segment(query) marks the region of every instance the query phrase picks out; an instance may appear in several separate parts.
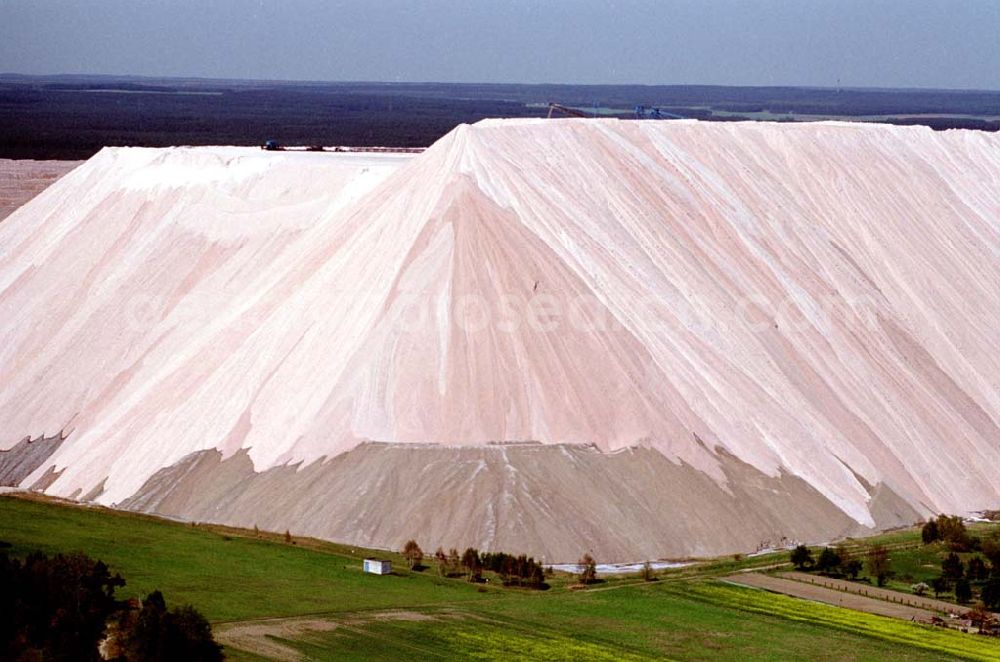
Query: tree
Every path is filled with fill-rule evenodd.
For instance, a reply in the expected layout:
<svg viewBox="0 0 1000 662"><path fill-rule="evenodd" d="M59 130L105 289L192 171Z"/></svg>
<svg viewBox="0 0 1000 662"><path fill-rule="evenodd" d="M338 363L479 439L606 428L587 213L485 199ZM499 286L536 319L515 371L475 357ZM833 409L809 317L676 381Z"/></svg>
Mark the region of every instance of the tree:
<svg viewBox="0 0 1000 662"><path fill-rule="evenodd" d="M596 561L588 552L579 560L578 565L581 566L580 582L583 584L590 584L596 582L597 578L596 571Z"/></svg>
<svg viewBox="0 0 1000 662"><path fill-rule="evenodd" d="M962 577L957 580L955 584L955 594L956 600L960 603L967 603L971 600L972 596L971 586L966 578Z"/></svg>
<svg viewBox="0 0 1000 662"><path fill-rule="evenodd" d="M993 574L1000 574L1000 534L994 534L994 536L982 542L981 549L983 554L990 562Z"/></svg>
<svg viewBox="0 0 1000 662"><path fill-rule="evenodd" d="M96 644L104 635L109 617L122 606L114 597L115 590L125 584L120 575L112 575L104 563L81 554L57 555L51 558L42 553L32 553L23 562L0 554L0 613L4 619L0 627L0 659L26 660L33 659L100 660Z"/></svg>
<svg viewBox="0 0 1000 662"><path fill-rule="evenodd" d="M467 572L469 582L475 582L481 580L482 576L482 565L480 561L480 555L477 549L470 547L466 549L461 558L461 563Z"/></svg>
<svg viewBox="0 0 1000 662"><path fill-rule="evenodd" d="M435 559L437 563L439 574L444 577L448 575L448 557L442 547L438 547L434 554Z"/></svg>
<svg viewBox="0 0 1000 662"><path fill-rule="evenodd" d="M821 552L816 562L816 569L822 573L830 573L837 569L841 564L841 559L837 552L826 546Z"/></svg>
<svg viewBox="0 0 1000 662"><path fill-rule="evenodd" d="M946 558L942 562L941 567L943 576L950 581L956 581L964 576L964 565L957 554L951 551Z"/></svg>
<svg viewBox="0 0 1000 662"><path fill-rule="evenodd" d="M922 596L930 589L929 585L923 582L921 582L911 585L911 590L915 595Z"/></svg>
<svg viewBox="0 0 1000 662"><path fill-rule="evenodd" d="M799 545L791 552L790 560L798 570L803 570L811 568L813 564L813 559L811 551L804 545Z"/></svg>
<svg viewBox="0 0 1000 662"><path fill-rule="evenodd" d="M889 554L887 549L883 545L877 544L869 546L866 557L868 573L871 577L875 578L878 586L884 586L887 581L892 574Z"/></svg>
<svg viewBox="0 0 1000 662"><path fill-rule="evenodd" d="M930 584L931 587L934 592L936 598L940 597L940 595L949 591L950 589L950 582L943 577L940 576L933 579Z"/></svg>
<svg viewBox="0 0 1000 662"><path fill-rule="evenodd" d="M964 523L961 517L941 514L936 518L936 525L940 538L949 544L953 551L969 551L972 546L972 542Z"/></svg>
<svg viewBox="0 0 1000 662"><path fill-rule="evenodd" d="M215 642L211 631L211 627L203 615L190 605L185 605L171 610L170 629L167 634L176 641L172 647L173 651L169 659L175 660L180 659L205 661L210 660L223 660L222 648Z"/></svg>
<svg viewBox="0 0 1000 662"><path fill-rule="evenodd" d="M222 659L221 647L215 643L208 622L192 608L184 607L168 611L162 594L156 591L148 596L141 609L130 609L127 603L115 600L114 591L126 583L119 575L112 575L105 564L80 554L60 555L50 558L42 554L31 554L22 563L0 554L0 660L60 660L87 661L103 659L97 643L104 640L110 658L133 660L179 660L212 662Z"/></svg>
<svg viewBox="0 0 1000 662"><path fill-rule="evenodd" d="M989 570L984 561L977 556L970 559L967 566L966 575L971 581L985 581L989 575Z"/></svg>
<svg viewBox="0 0 1000 662"><path fill-rule="evenodd" d="M862 561L858 559L851 559L842 565L842 572L852 580L856 580L863 567Z"/></svg>
<svg viewBox="0 0 1000 662"><path fill-rule="evenodd" d="M982 588L980 597L987 608L994 610L1000 609L1000 575L994 574Z"/></svg>
<svg viewBox="0 0 1000 662"><path fill-rule="evenodd" d="M940 533L937 524L935 520L931 520L923 525L921 532L921 536L923 544L930 544L940 539Z"/></svg>
<svg viewBox="0 0 1000 662"><path fill-rule="evenodd" d="M119 620L119 638L116 653L125 657L129 660L160 661L186 660L211 662L223 659L222 648L214 641L208 621L190 605L168 610L162 593L155 591L147 597L139 611L129 613Z"/></svg>
<svg viewBox="0 0 1000 662"><path fill-rule="evenodd" d="M407 562L409 567L411 570L420 565L423 559L423 553L420 547L416 541L411 539L405 543L403 548L402 553Z"/></svg>
<svg viewBox="0 0 1000 662"><path fill-rule="evenodd" d="M984 629L992 626L994 620L993 616L986 608L984 604L981 603L976 605L965 614L965 618L968 618L973 626Z"/></svg>

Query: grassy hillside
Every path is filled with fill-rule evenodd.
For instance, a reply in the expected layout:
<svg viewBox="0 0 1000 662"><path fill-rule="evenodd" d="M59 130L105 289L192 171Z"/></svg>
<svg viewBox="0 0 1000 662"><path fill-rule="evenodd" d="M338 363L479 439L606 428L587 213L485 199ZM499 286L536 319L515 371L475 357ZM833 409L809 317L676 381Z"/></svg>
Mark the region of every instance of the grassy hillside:
<svg viewBox="0 0 1000 662"><path fill-rule="evenodd" d="M572 577L556 576L548 592L473 586L461 580L438 578L433 571L410 573L397 555L392 555L397 572L389 577L366 576L359 569L366 551L302 538L289 545L279 535L182 524L100 509L74 507L36 499L0 497L0 539L11 544L11 553L80 551L105 560L129 582L119 595L130 596L160 588L171 603L190 602L203 612L230 646L226 652L235 659L262 659L232 646L239 628L255 633L268 649L245 645L261 653L297 652L315 659L377 659L411 657L453 659L647 659L651 658L741 660L793 659L824 660L892 658L913 660L1000 659L1000 644L984 639L736 587L715 581L714 577L746 565L766 565L785 560L784 554L739 561L730 559L661 574L658 582L645 583L633 578L616 578L585 590L571 590Z"/></svg>
<svg viewBox="0 0 1000 662"><path fill-rule="evenodd" d="M0 540L13 544L13 553L79 551L103 560L127 579L124 596L142 595L158 588L171 600L191 602L212 621L410 606L489 598L467 583L408 573L400 557L394 559L399 576L388 582L362 573L360 560L367 550L356 550L310 541L284 544L280 536L258 539L219 527L203 528L104 509L71 507L20 498L0 498Z"/></svg>

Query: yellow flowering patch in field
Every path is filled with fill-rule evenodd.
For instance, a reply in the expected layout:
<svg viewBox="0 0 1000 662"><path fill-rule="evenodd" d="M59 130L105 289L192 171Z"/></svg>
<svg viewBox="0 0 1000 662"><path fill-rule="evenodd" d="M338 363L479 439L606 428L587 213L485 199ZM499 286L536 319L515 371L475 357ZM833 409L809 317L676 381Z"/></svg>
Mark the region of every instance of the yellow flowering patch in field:
<svg viewBox="0 0 1000 662"><path fill-rule="evenodd" d="M946 629L866 613L759 590L714 583L691 583L687 596L751 612L771 615L785 619L823 625L880 639L973 660L988 662L1000 659L1000 641Z"/></svg>
<svg viewBox="0 0 1000 662"><path fill-rule="evenodd" d="M485 629L480 625L472 627L457 627L449 634L467 659L484 660L523 660L576 661L583 660L605 662L632 661L646 660L647 658L617 649L566 637L534 636L521 632L506 631L491 627Z"/></svg>

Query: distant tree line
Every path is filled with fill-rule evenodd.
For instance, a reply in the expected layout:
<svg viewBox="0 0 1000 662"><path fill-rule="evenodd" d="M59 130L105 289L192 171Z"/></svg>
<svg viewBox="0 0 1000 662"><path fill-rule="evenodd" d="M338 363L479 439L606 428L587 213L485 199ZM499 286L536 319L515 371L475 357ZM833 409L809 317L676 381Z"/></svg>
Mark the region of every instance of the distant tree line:
<svg viewBox="0 0 1000 662"><path fill-rule="evenodd" d="M441 546L433 555L439 574L444 577L465 577L468 581L476 583L485 581L483 573L488 571L497 575L504 586L513 586L538 589L548 588L545 578L545 569L542 564L526 554L516 555L504 552L483 552L471 546L461 553L455 547L446 552ZM580 568L579 579L581 584L590 584L598 582L595 559L587 552L577 563ZM416 540L409 540L403 545L402 554L411 569L421 570L424 554ZM646 581L652 581L656 578L648 562L643 565L642 576Z"/></svg>
<svg viewBox="0 0 1000 662"><path fill-rule="evenodd" d="M533 558L524 554L516 555L503 552L481 552L471 546L461 553L454 548L447 552L440 546L435 552L433 557L440 575L446 577L464 576L468 581L476 583L485 581L483 574L486 570L499 576L504 586L514 586L539 589L546 588L544 567ZM415 540L410 540L404 546L402 553L412 569L419 569L424 556L423 552Z"/></svg>
<svg viewBox="0 0 1000 662"><path fill-rule="evenodd" d="M820 551L818 558L814 558L811 550L804 545L799 545L792 551L790 560L799 571L814 571L833 576L842 576L855 580L864 567L863 561L853 555L847 547L842 545L834 548L826 547ZM889 578L888 556L884 547L875 545L868 549L867 556L870 568L874 568L876 572L872 576L881 576L883 582Z"/></svg>
<svg viewBox="0 0 1000 662"><path fill-rule="evenodd" d="M59 554L51 557L35 552L21 561L0 551L0 660L95 660L152 661L183 660L187 662L222 660L222 648L214 641L209 624L202 615L190 606L168 609L161 593L156 590L142 602L117 600L114 592L126 584L120 574L112 574L106 564L82 554Z"/></svg>

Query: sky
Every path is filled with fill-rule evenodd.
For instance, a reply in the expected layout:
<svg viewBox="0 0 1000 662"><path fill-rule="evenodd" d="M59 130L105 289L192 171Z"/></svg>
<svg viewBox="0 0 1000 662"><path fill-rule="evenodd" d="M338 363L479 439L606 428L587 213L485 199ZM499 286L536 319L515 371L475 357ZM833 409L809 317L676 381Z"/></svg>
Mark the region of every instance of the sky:
<svg viewBox="0 0 1000 662"><path fill-rule="evenodd" d="M1000 89L1000 0L641 0L602 2L595 0L427 0L421 3L393 0L0 0L0 72L34 74L74 73L225 78L348 81L778 85Z"/></svg>

